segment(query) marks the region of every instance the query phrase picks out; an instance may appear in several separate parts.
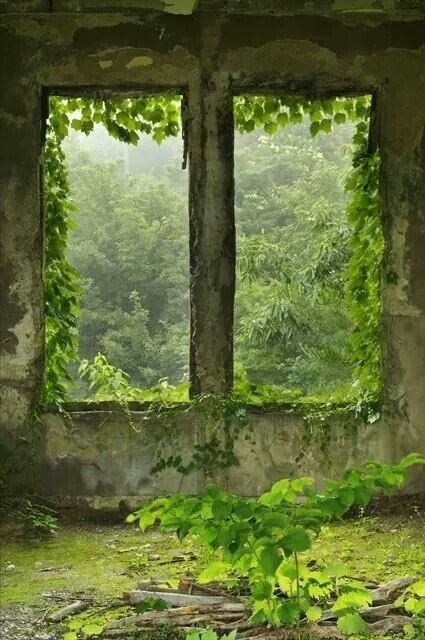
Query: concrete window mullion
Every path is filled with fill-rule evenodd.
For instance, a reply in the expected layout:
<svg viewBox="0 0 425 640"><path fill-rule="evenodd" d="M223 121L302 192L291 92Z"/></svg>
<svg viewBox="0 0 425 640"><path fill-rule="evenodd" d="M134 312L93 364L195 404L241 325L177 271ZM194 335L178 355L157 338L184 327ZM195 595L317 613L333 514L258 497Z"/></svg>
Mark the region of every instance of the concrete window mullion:
<svg viewBox="0 0 425 640"><path fill-rule="evenodd" d="M233 153L234 141L233 98L227 82L219 82L210 78L203 78L197 91L189 95L191 117L189 134L190 184L190 241L191 303L191 394L196 395L204 393L225 393L231 390L233 382L233 319L235 284L235 242Z"/></svg>

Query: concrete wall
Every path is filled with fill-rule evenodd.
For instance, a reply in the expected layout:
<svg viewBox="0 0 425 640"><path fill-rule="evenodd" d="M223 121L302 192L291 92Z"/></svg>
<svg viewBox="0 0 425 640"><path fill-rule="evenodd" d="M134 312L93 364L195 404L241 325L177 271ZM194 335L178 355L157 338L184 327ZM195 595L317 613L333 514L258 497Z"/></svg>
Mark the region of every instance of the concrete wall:
<svg viewBox="0 0 425 640"><path fill-rule="evenodd" d="M211 424L206 425L201 413L171 413L159 419L143 411L133 411L130 418L120 410L102 410L73 412L67 415L53 413L45 414L41 427L43 436L34 481L35 490L69 506L76 506L84 501L96 508L112 507L124 502L131 506L147 498L180 490L192 494L200 493L207 483L213 481L240 495L253 496L266 491L272 483L283 477L313 476L320 487L323 477L339 478L347 468L359 465L368 459L397 463L402 457L413 450L425 452L425 438L423 433L411 434L409 440L396 423L355 424L353 420L332 419L309 426L301 415L285 410L269 412L250 410L247 421L235 441L235 452L240 464L224 469L197 470L186 476L171 468L154 475L152 471L160 453L165 457L181 454L184 464L191 461L195 446L204 444L212 437ZM425 472L418 468L412 472L404 491L408 493L425 492ZM222 429L218 422L213 428Z"/></svg>
<svg viewBox="0 0 425 640"><path fill-rule="evenodd" d="M232 98L234 91L274 91L313 96L376 92L377 136L382 156L382 207L387 246L383 275L382 339L384 352L383 371L385 402L383 428L407 450L423 450L425 421L425 19L420 2L390 15L369 13L343 16L296 15L287 2L289 16L255 15L262 3L250 3L251 15L206 11L187 16L135 10L134 2L106 3L81 0L0 1L0 23L0 438L9 447L27 436L43 373L43 288L42 277L43 225L40 186L40 163L47 92L107 95L176 90L187 93L190 113L189 134L191 271L191 378L195 393L228 390L232 376L232 344L234 277L233 145ZM344 439L344 457L350 458L353 442ZM274 433L281 417L271 419ZM37 440L37 425L33 427L31 435ZM98 429L97 422L87 429ZM158 1L147 4L154 9Z"/></svg>

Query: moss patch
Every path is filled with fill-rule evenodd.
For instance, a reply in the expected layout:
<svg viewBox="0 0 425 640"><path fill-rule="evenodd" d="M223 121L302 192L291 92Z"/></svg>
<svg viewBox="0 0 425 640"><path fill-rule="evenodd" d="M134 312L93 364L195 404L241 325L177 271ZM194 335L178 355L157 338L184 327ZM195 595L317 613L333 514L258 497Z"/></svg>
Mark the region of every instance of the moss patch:
<svg viewBox="0 0 425 640"><path fill-rule="evenodd" d="M150 532L143 533L138 529L129 526L101 527L63 527L55 537L44 540L26 541L18 537L13 529L3 527L0 531L2 552L1 565L2 605L21 603L39 605L43 599L43 594L59 591L93 593L97 600L121 596L123 592L133 588L139 580L152 576L177 579L182 575L197 571L198 560L193 560L190 554L197 553L190 541L181 546L174 536ZM174 562L175 556L186 553L184 561ZM9 573L6 568L10 562L16 568Z"/></svg>

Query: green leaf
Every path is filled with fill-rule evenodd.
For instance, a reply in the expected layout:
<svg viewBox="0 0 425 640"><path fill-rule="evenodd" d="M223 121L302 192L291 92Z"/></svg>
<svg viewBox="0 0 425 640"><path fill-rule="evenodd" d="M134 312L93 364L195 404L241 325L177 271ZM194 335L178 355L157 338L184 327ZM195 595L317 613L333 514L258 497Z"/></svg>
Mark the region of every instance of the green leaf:
<svg viewBox="0 0 425 640"><path fill-rule="evenodd" d="M289 120L288 116L286 112L280 112L277 117L277 124L283 128L287 126L289 122Z"/></svg>
<svg viewBox="0 0 425 640"><path fill-rule="evenodd" d="M365 622L362 618L358 613L347 613L339 618L337 622L337 626L339 630L343 633L347 635L359 634L367 632L367 626Z"/></svg>
<svg viewBox="0 0 425 640"><path fill-rule="evenodd" d="M303 528L299 527L295 527L290 529L281 541L281 544L285 551L294 552L301 552L306 550L311 547L311 541L309 536L307 532Z"/></svg>
<svg viewBox="0 0 425 640"><path fill-rule="evenodd" d="M128 515L125 520L126 523L133 523L138 519L136 515L132 513Z"/></svg>
<svg viewBox="0 0 425 640"><path fill-rule="evenodd" d="M201 573L198 579L201 584L207 583L214 580L218 580L227 577L229 570L229 565L221 561L212 561Z"/></svg>
<svg viewBox="0 0 425 640"><path fill-rule="evenodd" d="M156 519L156 514L151 512L147 510L143 510L140 515L139 520L139 525L143 532L144 531L155 523Z"/></svg>
<svg viewBox="0 0 425 640"><path fill-rule="evenodd" d="M334 122L337 124L344 124L346 121L346 114L342 112L339 112L334 115Z"/></svg>
<svg viewBox="0 0 425 640"><path fill-rule="evenodd" d="M339 596L333 605L332 610L336 612L341 611L348 609L359 609L370 605L372 601L372 597L370 593L365 588L364 590L350 591Z"/></svg>
<svg viewBox="0 0 425 640"><path fill-rule="evenodd" d="M306 610L306 614L307 618L310 622L316 622L321 619L322 613L322 609L318 606L311 606Z"/></svg>
<svg viewBox="0 0 425 640"><path fill-rule="evenodd" d="M275 134L277 130L277 126L276 122L268 121L267 121L264 126L264 128L265 132L269 135L273 135Z"/></svg>
<svg viewBox="0 0 425 640"><path fill-rule="evenodd" d="M255 600L260 600L258 601L267 600L272 596L273 592L273 588L270 582L265 581L256 581L252 588L252 594Z"/></svg>
<svg viewBox="0 0 425 640"><path fill-rule="evenodd" d="M262 550L259 560L259 565L265 575L274 576L276 572L282 561L282 557L275 546L268 546Z"/></svg>
<svg viewBox="0 0 425 640"><path fill-rule="evenodd" d="M310 126L310 133L312 137L314 137L319 133L320 129L320 123L316 121L313 121Z"/></svg>
<svg viewBox="0 0 425 640"><path fill-rule="evenodd" d="M298 622L301 614L301 610L297 603L293 601L287 601L282 603L279 607L278 611L278 615L280 622L284 624L288 624L292 625Z"/></svg>
<svg viewBox="0 0 425 640"><path fill-rule="evenodd" d="M227 519L230 515L232 511L232 506L229 502L219 501L215 501L212 505L212 513L215 519L219 520L223 520Z"/></svg>
<svg viewBox="0 0 425 640"><path fill-rule="evenodd" d="M69 631L71 632L66 632L63 637L63 640L77 640L77 633L73 631Z"/></svg>
<svg viewBox="0 0 425 640"><path fill-rule="evenodd" d="M421 597L425 597L425 581L417 581L410 586L409 591Z"/></svg>

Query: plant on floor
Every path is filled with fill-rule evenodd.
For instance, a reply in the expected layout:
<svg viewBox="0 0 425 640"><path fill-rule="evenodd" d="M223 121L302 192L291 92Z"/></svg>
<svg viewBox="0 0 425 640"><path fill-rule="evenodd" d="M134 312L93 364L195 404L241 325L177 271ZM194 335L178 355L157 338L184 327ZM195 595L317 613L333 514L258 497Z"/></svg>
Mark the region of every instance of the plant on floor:
<svg viewBox="0 0 425 640"><path fill-rule="evenodd" d="M330 595L337 595L332 610L338 619L338 628L345 634L364 633L366 625L359 611L372 603L370 594L361 583L345 578L345 569L342 565L329 566L320 570L303 561L301 554L312 546L312 536L319 536L322 526L328 521L341 518L353 507L365 507L376 493L383 491L390 493L403 486L408 469L414 464L425 464L425 456L421 454L410 454L397 465L387 465L367 461L361 468L346 470L342 481L326 480L324 492L314 491L312 478L283 479L275 483L272 488L257 499L246 499L229 493L214 485L209 486L201 497L191 497L179 494L166 498L158 498L129 516L127 522L138 522L143 530L158 523L163 530L176 532L180 540L195 534L213 555L213 559L200 576L201 583L216 580L247 581L249 585L253 621L270 623L277 627L317 621L321 618Z"/></svg>
<svg viewBox="0 0 425 640"><path fill-rule="evenodd" d="M219 636L214 630L210 628L204 631L199 631L195 630L188 632L186 636L186 640L219 640ZM227 634L220 635L220 640L235 640L237 632L234 630Z"/></svg>
<svg viewBox="0 0 425 640"><path fill-rule="evenodd" d="M22 523L24 533L29 536L42 535L50 535L55 533L59 528L59 522L56 510L32 498L27 498L23 506L18 509L17 517Z"/></svg>
<svg viewBox="0 0 425 640"><path fill-rule="evenodd" d="M398 599L395 604L396 606L403 607L408 614L417 618L416 628L412 625L408 625L405 631L406 635L414 640L417 632L421 632L425 637L425 580L419 580L410 585Z"/></svg>

